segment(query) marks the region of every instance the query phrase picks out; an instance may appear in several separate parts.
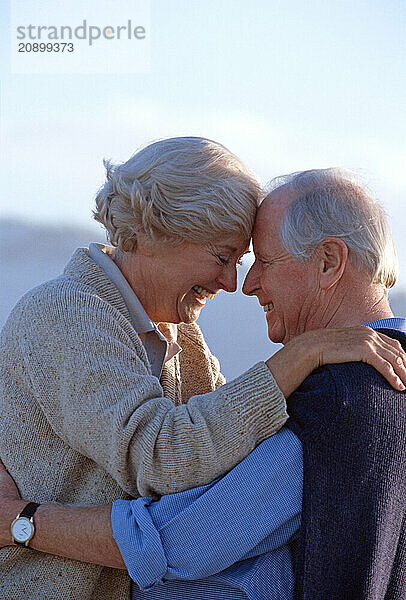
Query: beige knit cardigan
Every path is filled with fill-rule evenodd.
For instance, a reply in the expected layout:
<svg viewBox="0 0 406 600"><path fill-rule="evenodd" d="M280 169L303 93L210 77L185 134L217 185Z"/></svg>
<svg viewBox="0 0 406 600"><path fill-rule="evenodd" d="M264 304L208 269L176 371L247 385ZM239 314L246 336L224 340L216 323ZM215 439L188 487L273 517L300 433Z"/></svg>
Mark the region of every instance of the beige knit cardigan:
<svg viewBox="0 0 406 600"><path fill-rule="evenodd" d="M164 366L161 382L153 376L145 350L132 325L122 297L100 267L89 258L86 249L77 249L61 276L30 291L16 305L1 333L0 348L0 456L15 479L23 497L39 502L54 501L86 505L108 503L116 499L176 492L206 483L235 466L259 443L277 431L287 419L284 399L265 364L258 363L241 376L217 389L224 381L217 361L211 354L197 325L179 325L178 341L184 350ZM0 598L6 600L129 600L130 582L126 572L70 560L17 547L8 547L0 551Z"/></svg>

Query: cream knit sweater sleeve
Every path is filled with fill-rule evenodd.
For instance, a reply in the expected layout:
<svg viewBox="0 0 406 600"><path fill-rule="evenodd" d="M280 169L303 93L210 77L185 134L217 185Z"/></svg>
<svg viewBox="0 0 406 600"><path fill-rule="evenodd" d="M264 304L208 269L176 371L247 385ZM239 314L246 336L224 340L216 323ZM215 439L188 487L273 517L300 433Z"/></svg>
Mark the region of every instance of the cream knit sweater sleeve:
<svg viewBox="0 0 406 600"><path fill-rule="evenodd" d="M20 349L26 381L53 431L67 444L105 469L125 491L134 496L172 493L206 483L235 466L259 443L277 431L287 419L285 400L264 363L256 364L244 374L210 393L193 396L186 405L176 406L164 396L158 379L152 376L144 348L130 323L120 311L100 297L77 285L50 282L31 292L13 312L13 337Z"/></svg>

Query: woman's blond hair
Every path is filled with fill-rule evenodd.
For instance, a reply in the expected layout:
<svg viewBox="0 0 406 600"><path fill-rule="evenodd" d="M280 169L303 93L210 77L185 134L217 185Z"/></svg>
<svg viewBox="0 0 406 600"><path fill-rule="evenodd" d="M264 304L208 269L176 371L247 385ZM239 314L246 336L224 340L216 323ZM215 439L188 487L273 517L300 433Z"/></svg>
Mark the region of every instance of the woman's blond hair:
<svg viewBox="0 0 406 600"><path fill-rule="evenodd" d="M135 154L125 163L116 165L104 160L107 174L106 182L97 193L94 218L105 226L111 244L124 251L135 251L137 231L143 230L153 241L163 241L176 244L184 240L200 243L241 234L249 238L254 224L256 210L262 198L262 191L259 183L236 156L219 143L201 137L178 137L155 142Z"/></svg>

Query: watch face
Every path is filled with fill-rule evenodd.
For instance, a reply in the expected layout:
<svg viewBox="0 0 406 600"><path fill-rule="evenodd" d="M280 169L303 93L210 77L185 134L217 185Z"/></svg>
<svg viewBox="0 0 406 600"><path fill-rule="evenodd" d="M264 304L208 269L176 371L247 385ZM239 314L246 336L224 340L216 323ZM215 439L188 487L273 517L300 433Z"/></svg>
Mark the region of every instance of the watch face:
<svg viewBox="0 0 406 600"><path fill-rule="evenodd" d="M29 540L32 536L34 532L34 526L32 522L28 518L24 517L19 517L12 523L11 527L11 531L12 535L16 541L21 542L25 542Z"/></svg>

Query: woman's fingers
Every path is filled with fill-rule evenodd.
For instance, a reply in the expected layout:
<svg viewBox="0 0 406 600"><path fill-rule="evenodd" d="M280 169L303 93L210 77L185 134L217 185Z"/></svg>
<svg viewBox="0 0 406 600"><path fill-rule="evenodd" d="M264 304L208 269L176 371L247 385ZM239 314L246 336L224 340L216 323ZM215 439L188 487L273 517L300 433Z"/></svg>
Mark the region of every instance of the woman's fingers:
<svg viewBox="0 0 406 600"><path fill-rule="evenodd" d="M379 334L383 338L385 347L386 347L389 353L388 359L391 363L395 371L406 386L406 353L403 349L402 345L398 341L388 337L383 334Z"/></svg>
<svg viewBox="0 0 406 600"><path fill-rule="evenodd" d="M370 359L367 357L365 361L376 369L394 388L400 391L405 391L405 385L402 378L396 373L391 361L391 358L384 358L381 354L372 353Z"/></svg>
<svg viewBox="0 0 406 600"><path fill-rule="evenodd" d="M301 334L306 337L313 332L315 339L315 347L320 347L319 366L327 364L357 361L368 363L381 373L395 389L403 391L406 385L406 354L399 342L366 326L344 329L325 329L322 333L317 331Z"/></svg>
<svg viewBox="0 0 406 600"><path fill-rule="evenodd" d="M400 343L396 340L378 332L364 328L368 330L365 346L366 353L361 359L377 369L388 381L394 388L403 391L406 385L406 354Z"/></svg>

